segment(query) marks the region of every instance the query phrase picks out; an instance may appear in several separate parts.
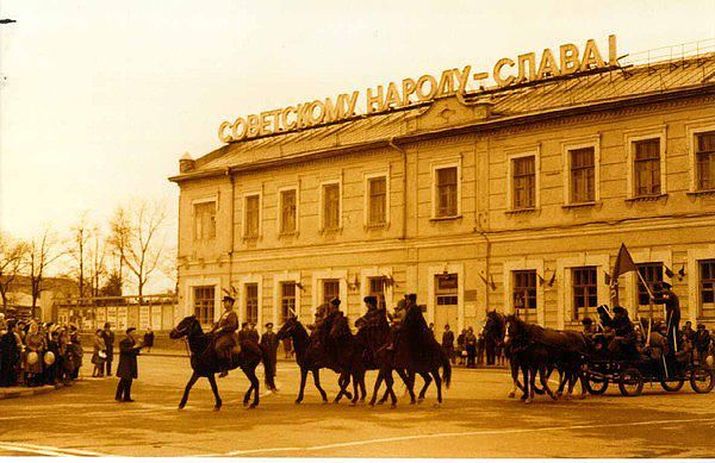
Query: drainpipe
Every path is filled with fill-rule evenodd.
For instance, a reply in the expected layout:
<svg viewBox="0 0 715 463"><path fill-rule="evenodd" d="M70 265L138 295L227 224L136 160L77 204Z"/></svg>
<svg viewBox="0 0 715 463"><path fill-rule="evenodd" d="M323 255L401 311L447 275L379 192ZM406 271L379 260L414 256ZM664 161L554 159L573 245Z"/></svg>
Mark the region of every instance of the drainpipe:
<svg viewBox="0 0 715 463"><path fill-rule="evenodd" d="M489 285L490 273L490 261L491 243L488 236L487 232L482 228L481 224L481 220L479 220L475 229L484 239L486 242L485 265L485 300L486 310L489 310L490 306L489 299L490 283Z"/></svg>
<svg viewBox="0 0 715 463"><path fill-rule="evenodd" d="M234 219L235 213L235 176L230 173L230 168L226 167L225 175L229 177L231 185L231 197L230 206L231 210L230 215L230 244L228 254L229 258L228 281L230 291L232 287L232 267L234 251L235 233L235 223Z"/></svg>
<svg viewBox="0 0 715 463"><path fill-rule="evenodd" d="M405 240L406 238L407 214L407 155L406 151L394 143L394 137L390 137L388 145L400 153L401 153L403 169L403 206L402 223L401 234L400 239Z"/></svg>

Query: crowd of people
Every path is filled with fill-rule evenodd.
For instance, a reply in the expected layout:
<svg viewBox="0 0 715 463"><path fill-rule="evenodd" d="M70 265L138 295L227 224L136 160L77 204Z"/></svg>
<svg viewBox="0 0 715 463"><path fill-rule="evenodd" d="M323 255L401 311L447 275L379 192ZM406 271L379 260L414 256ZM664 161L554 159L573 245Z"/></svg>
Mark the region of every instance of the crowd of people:
<svg viewBox="0 0 715 463"><path fill-rule="evenodd" d="M82 346L79 329L76 325L50 322L43 323L36 319L24 320L6 319L0 312L0 387L9 387L21 385L32 387L71 381L77 378L82 364Z"/></svg>
<svg viewBox="0 0 715 463"><path fill-rule="evenodd" d="M445 325L441 345L452 361L453 364L460 365L470 368L476 368L477 366L494 365L506 365L506 359L501 345L492 341L486 337L482 328L477 335L471 326L462 330L460 334L455 338L455 334L449 325ZM429 328L433 328L432 323Z"/></svg>

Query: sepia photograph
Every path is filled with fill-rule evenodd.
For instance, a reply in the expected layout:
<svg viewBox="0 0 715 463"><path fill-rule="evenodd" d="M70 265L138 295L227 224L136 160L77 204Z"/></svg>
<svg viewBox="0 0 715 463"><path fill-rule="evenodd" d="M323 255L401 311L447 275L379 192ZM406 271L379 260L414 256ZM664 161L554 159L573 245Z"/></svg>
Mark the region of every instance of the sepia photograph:
<svg viewBox="0 0 715 463"><path fill-rule="evenodd" d="M715 0L503 0L288 1L205 0L0 0L0 459L17 463L46 458L278 459L627 459L715 459Z"/></svg>

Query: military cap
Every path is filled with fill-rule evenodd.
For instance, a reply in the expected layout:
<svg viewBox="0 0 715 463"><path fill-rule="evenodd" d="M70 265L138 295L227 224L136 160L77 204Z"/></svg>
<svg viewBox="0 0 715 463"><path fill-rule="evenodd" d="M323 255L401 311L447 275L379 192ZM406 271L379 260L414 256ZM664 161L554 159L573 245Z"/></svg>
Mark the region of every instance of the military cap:
<svg viewBox="0 0 715 463"><path fill-rule="evenodd" d="M274 326L272 322L268 322L264 325L265 327L266 328L272 328Z"/></svg>
<svg viewBox="0 0 715 463"><path fill-rule="evenodd" d="M231 303L232 305L235 301L235 300L232 296L228 295L225 295L222 300L225 302L227 301Z"/></svg>
<svg viewBox="0 0 715 463"><path fill-rule="evenodd" d="M589 317L585 317L582 321L582 325L587 326L589 326L593 324L593 320Z"/></svg>
<svg viewBox="0 0 715 463"><path fill-rule="evenodd" d="M242 322L241 325L242 328L245 328L248 324L248 322Z"/></svg>
<svg viewBox="0 0 715 463"><path fill-rule="evenodd" d="M365 304L377 305L377 297L375 296L370 295L363 298Z"/></svg>
<svg viewBox="0 0 715 463"><path fill-rule="evenodd" d="M405 294L405 299L411 302L415 303L417 299L417 295L414 293L408 293L410 294Z"/></svg>
<svg viewBox="0 0 715 463"><path fill-rule="evenodd" d="M337 298L333 298L330 302L330 304L337 307L340 306L341 302L339 298L335 297Z"/></svg>
<svg viewBox="0 0 715 463"><path fill-rule="evenodd" d="M134 327L130 327L126 329L126 333L127 335L134 331L136 331L136 328Z"/></svg>
<svg viewBox="0 0 715 463"><path fill-rule="evenodd" d="M614 306L613 311L613 313L625 313L626 311L624 307L616 305L618 306Z"/></svg>

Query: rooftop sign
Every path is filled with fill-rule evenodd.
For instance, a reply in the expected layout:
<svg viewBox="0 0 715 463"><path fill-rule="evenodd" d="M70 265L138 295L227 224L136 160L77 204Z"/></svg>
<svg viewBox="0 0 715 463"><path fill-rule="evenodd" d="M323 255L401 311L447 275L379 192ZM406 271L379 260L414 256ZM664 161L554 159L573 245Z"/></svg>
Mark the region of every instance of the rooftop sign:
<svg viewBox="0 0 715 463"><path fill-rule="evenodd" d="M510 58L503 58L497 61L491 72L472 72L471 66L443 71L439 78L426 74L417 79L407 78L398 83L390 82L386 87L382 85L366 89L363 99L365 106L364 114L370 114L387 110L401 108L417 103L465 92L471 83L479 87L479 82L487 79L491 76L498 87L507 87L521 83L577 73L617 65L616 36L611 34L608 38L608 56L605 60L594 39L588 39L582 51L573 43L561 45L556 53L549 49L544 49L538 60L535 52L519 55L516 61ZM361 92L356 90L351 93L341 94L334 98L310 101L295 105L238 118L233 122L225 121L219 126L218 134L221 141L225 143L307 128L327 123L342 121L362 114L358 108Z"/></svg>

